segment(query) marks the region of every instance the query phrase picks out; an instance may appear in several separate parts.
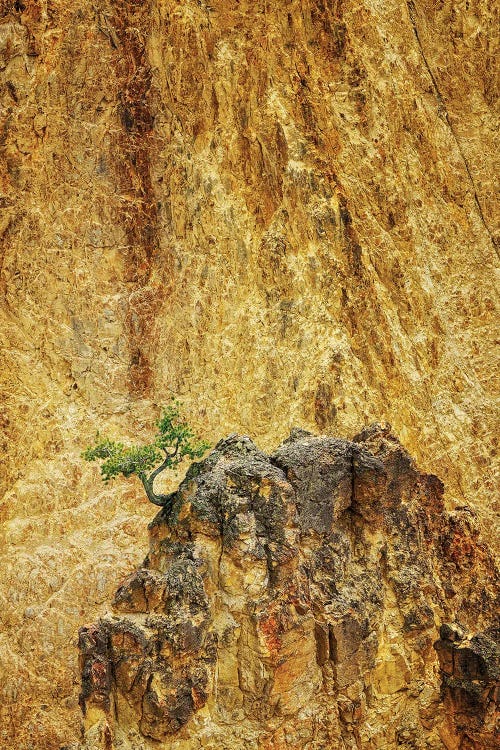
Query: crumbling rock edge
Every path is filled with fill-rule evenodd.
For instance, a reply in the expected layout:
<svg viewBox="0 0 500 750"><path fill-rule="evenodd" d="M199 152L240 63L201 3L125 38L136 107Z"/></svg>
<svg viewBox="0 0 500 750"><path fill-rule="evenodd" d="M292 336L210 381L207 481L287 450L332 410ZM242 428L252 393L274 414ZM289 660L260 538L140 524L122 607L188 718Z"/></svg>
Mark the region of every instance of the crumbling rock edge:
<svg viewBox="0 0 500 750"><path fill-rule="evenodd" d="M498 574L491 552L480 540L469 509L446 512L439 478L421 473L387 425L375 424L348 441L297 430L269 457L247 437L233 435L221 441L205 460L191 466L168 507L160 511L150 525L150 550L143 564L118 587L110 614L80 631L84 733L84 750L172 748L309 748L437 748L468 750L497 747L495 728L499 681L499 629L494 620L498 599Z"/></svg>

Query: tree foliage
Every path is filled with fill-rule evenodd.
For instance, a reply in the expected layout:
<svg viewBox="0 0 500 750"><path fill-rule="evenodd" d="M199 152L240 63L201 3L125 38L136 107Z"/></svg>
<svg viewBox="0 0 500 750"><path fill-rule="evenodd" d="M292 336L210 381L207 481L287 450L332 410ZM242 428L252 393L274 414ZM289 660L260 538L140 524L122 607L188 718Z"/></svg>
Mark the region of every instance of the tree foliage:
<svg viewBox="0 0 500 750"><path fill-rule="evenodd" d="M126 447L123 443L104 438L97 434L95 444L86 448L81 457L88 461L101 461L101 475L105 484L119 475L127 477L137 474L143 485L148 498L154 505L165 506L170 502L170 495L159 494L154 491L154 480L162 472L168 469L174 469L187 457L193 459L201 456L208 449L209 444L197 438L189 425L181 415L179 402L173 399L171 405L163 408L161 418L156 422L157 432L152 442L146 445Z"/></svg>

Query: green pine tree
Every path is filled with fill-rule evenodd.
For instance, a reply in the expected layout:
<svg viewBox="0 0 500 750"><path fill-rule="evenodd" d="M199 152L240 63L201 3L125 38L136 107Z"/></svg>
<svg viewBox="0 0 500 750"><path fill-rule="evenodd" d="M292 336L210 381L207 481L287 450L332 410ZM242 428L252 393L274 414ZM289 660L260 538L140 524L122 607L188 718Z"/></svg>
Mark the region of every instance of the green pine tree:
<svg viewBox="0 0 500 750"><path fill-rule="evenodd" d="M169 505L170 495L159 494L154 491L154 481L159 474L168 469L175 469L185 457L193 459L201 456L210 447L208 443L197 438L191 428L180 413L180 403L173 399L171 405L163 408L161 418L156 422L157 432L152 442L146 445L126 447L123 443L104 438L97 434L95 444L87 448L81 455L86 460L91 462L101 460L101 475L105 484L119 475L127 477L137 474L143 485L148 499L154 504L160 506Z"/></svg>

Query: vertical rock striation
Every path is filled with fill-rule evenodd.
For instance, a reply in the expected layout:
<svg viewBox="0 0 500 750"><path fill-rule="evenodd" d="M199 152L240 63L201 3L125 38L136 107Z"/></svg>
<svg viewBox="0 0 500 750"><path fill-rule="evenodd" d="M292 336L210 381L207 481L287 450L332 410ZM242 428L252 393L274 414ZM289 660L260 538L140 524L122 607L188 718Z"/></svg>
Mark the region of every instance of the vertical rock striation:
<svg viewBox="0 0 500 750"><path fill-rule="evenodd" d="M136 750L204 748L274 750L341 748L435 748L481 750L495 747L500 661L495 608L498 604L498 575L489 551L476 536L466 511L446 513L441 481L420 472L387 426L375 425L361 432L352 442L296 431L269 457L247 438L234 436L220 442L205 461L193 465L174 496L171 511L161 511L150 525L150 550L145 562L116 590L112 613L80 631L82 702L86 729L84 750L130 748Z"/></svg>

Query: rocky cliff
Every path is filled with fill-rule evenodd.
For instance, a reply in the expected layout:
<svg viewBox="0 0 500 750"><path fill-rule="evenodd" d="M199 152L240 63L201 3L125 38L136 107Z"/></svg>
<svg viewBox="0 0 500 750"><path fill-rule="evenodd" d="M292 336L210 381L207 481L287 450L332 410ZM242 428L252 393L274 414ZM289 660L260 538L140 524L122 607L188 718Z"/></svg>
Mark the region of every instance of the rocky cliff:
<svg viewBox="0 0 500 750"><path fill-rule="evenodd" d="M25 750L56 750L77 742L79 677L74 643L79 625L103 614L119 577L139 564L147 540L144 530L152 512L134 484L105 489L79 455L98 429L123 439L148 438L151 423L171 392L183 399L191 424L212 442L231 432L250 434L267 451L284 439L293 425L347 438L375 420L388 420L422 468L443 478L446 508L467 505L492 539L497 485L495 399L496 222L497 120L495 116L498 7L492 0L290 0L272 3L262 0L0 0L0 362L2 470L0 474L0 746Z"/></svg>
<svg viewBox="0 0 500 750"><path fill-rule="evenodd" d="M150 524L150 551L143 565L123 582L114 596L113 612L80 632L83 707L86 727L85 750L108 750L112 748L189 750L194 748L276 750L340 748L380 748L482 750L498 748L500 673L499 578L490 554L473 530L469 509L445 513L442 483L434 476L420 473L387 426L373 425L349 442L296 431L269 457L247 438L235 436L221 442L204 462L192 466L171 502Z"/></svg>

